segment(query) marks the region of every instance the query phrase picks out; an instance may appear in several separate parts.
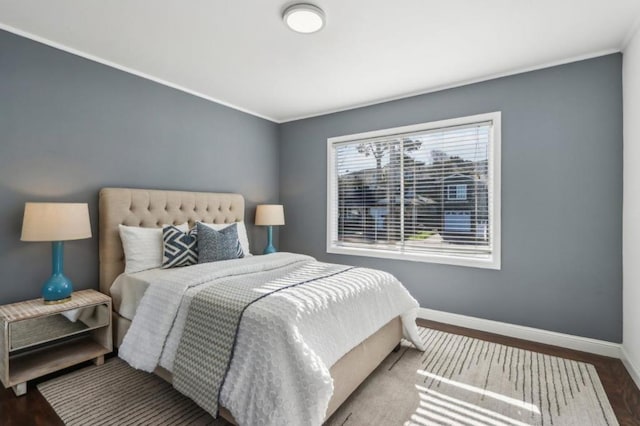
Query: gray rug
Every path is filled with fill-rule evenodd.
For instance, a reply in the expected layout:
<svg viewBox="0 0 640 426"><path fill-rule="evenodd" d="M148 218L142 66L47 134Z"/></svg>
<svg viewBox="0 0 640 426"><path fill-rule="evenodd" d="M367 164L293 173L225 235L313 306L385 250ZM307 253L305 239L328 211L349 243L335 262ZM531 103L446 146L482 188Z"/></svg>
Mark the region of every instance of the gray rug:
<svg viewBox="0 0 640 426"><path fill-rule="evenodd" d="M421 337L427 344L427 351L421 354L406 342L399 353L390 355L327 423L332 426L341 425L489 425L493 426L546 425L586 426L593 425L619 425L593 365L425 328L420 328Z"/></svg>
<svg viewBox="0 0 640 426"><path fill-rule="evenodd" d="M175 391L172 386L157 376L134 369L118 358L112 358L101 366L91 366L38 385L39 390L65 424L82 426L105 425L229 425L222 420L216 421L189 399Z"/></svg>
<svg viewBox="0 0 640 426"><path fill-rule="evenodd" d="M468 425L477 426L562 425L618 425L595 369L592 365L429 329L420 328L421 335L428 345L428 351L422 354L405 341L399 352L391 354L328 421L326 425ZM67 425L169 425L200 424L227 425L224 421L215 421L189 400L178 393L168 384L155 376L134 370L118 359L114 359L99 367L89 367L39 385L39 390Z"/></svg>

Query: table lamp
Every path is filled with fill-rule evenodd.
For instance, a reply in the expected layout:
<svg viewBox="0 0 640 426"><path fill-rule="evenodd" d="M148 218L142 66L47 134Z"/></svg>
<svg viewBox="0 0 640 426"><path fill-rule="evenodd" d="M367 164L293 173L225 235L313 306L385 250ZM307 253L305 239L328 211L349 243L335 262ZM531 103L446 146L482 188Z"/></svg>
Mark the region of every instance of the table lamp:
<svg viewBox="0 0 640 426"><path fill-rule="evenodd" d="M63 270L64 257L63 252L63 241L91 238L91 230L87 203L38 203L26 202L25 207L23 221L21 240L36 242L48 241L52 242L52 275L44 284L42 288L42 295L45 304L61 303L70 300L73 289L71 281L64 275Z"/></svg>
<svg viewBox="0 0 640 426"><path fill-rule="evenodd" d="M273 245L272 234L272 226L285 225L283 205L265 204L266 205L258 205L256 211L255 224L259 226L267 226L267 245L262 254L269 254L277 251Z"/></svg>

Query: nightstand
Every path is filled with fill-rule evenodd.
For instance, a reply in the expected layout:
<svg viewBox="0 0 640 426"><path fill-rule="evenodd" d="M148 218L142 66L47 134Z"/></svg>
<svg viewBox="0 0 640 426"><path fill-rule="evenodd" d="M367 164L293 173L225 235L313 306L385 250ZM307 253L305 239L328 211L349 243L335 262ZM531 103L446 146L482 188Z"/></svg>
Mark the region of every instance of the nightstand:
<svg viewBox="0 0 640 426"><path fill-rule="evenodd" d="M27 381L93 359L98 366L104 362L104 355L112 352L111 309L111 298L94 290L81 290L73 293L71 301L52 305L44 305L42 299L37 299L0 306L0 380L6 388L12 387L16 395L25 395L27 388Z"/></svg>

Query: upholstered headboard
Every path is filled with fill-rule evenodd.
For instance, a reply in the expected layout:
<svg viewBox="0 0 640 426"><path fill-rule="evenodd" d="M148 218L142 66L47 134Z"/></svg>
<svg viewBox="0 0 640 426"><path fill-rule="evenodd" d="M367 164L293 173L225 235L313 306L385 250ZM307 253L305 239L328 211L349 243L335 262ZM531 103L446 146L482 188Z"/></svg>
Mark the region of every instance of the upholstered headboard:
<svg viewBox="0 0 640 426"><path fill-rule="evenodd" d="M244 197L239 194L154 190L122 188L103 188L99 195L99 249L100 271L100 291L110 295L110 288L116 277L124 271L124 254L118 228L119 224L131 226L159 227L165 224L179 224L187 222L192 226L198 221L213 223L231 223L244 220Z"/></svg>

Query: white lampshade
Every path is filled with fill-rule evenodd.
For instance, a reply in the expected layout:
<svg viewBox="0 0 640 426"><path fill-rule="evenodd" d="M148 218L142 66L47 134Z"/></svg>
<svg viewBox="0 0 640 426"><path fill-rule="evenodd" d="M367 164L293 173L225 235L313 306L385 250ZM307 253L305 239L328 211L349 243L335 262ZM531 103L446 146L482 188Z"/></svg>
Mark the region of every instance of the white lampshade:
<svg viewBox="0 0 640 426"><path fill-rule="evenodd" d="M258 205L256 210L255 223L257 225L261 225L265 226L272 225L285 225L283 205L265 204L267 205Z"/></svg>
<svg viewBox="0 0 640 426"><path fill-rule="evenodd" d="M21 241L61 241L82 239L91 237L91 231L88 207L87 203L37 203L27 202L25 206L23 221Z"/></svg>

